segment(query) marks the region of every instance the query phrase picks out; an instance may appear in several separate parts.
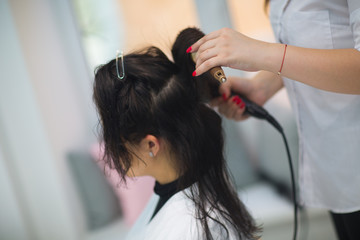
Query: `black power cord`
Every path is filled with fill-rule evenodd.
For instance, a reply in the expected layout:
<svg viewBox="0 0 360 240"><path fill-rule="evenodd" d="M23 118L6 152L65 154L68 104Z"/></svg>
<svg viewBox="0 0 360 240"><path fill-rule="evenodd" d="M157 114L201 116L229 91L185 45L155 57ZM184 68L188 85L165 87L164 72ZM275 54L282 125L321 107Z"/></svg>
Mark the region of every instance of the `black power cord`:
<svg viewBox="0 0 360 240"><path fill-rule="evenodd" d="M298 217L298 207L296 195L296 190L294 172L293 167L292 160L289 147L287 141L286 137L283 131L280 132L283 138L286 149L287 154L289 162L289 166L290 170L292 187L292 193L294 208L294 222L293 239L296 240L297 236L298 226L298 221L297 223Z"/></svg>
<svg viewBox="0 0 360 240"><path fill-rule="evenodd" d="M294 221L293 240L297 240L298 224L298 208L296 192L296 186L295 182L294 171L290 151L286 137L282 127L281 126L276 120L276 119L267 112L264 108L242 96L240 96L243 101L244 102L246 107L245 110L245 114L247 114L256 118L265 120L269 122L274 128L278 130L282 137L284 142L287 154L288 159L291 178L292 192L292 196L294 208ZM238 95L240 94L232 93L232 95Z"/></svg>

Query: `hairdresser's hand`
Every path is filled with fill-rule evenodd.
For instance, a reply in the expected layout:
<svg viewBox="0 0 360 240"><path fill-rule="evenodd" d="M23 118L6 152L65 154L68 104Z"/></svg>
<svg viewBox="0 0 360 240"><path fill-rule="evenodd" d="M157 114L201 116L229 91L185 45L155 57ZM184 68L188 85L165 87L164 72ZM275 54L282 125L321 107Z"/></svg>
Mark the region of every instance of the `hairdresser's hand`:
<svg viewBox="0 0 360 240"><path fill-rule="evenodd" d="M240 33L228 28L224 28L217 31L210 33L199 40L188 49L188 52L196 52L196 68L194 74L197 76L202 74L215 66L224 66L241 70L250 71L256 71L261 70L257 64L265 59L261 59L265 50L267 43L250 38Z"/></svg>
<svg viewBox="0 0 360 240"><path fill-rule="evenodd" d="M269 72L261 71L251 79L242 78L236 77L228 77L226 82L221 85L219 90L222 97L217 98L211 101L210 105L218 107L219 112L227 118L232 119L238 121L243 120L248 118L248 116L244 115L245 108L244 104L241 99L237 96L229 97L232 91L238 93L261 106L269 99L280 89L283 87L282 79L275 74Z"/></svg>
<svg viewBox="0 0 360 240"><path fill-rule="evenodd" d="M248 79L242 78L232 77L228 77L227 82L222 84L219 90L222 96L211 101L211 106L217 106L219 112L227 118L237 121L243 120L249 117L244 114L245 109L245 105L241 98L237 95L230 97L231 90L240 94L247 97L248 99L253 101L260 105L263 105L265 101L264 98L254 85L254 82Z"/></svg>

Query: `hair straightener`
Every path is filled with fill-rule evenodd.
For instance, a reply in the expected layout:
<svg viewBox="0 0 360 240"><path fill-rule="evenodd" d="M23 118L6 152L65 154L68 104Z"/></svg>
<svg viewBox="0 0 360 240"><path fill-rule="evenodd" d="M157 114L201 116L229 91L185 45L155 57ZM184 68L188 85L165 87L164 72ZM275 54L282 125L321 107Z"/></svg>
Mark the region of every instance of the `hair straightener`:
<svg viewBox="0 0 360 240"><path fill-rule="evenodd" d="M265 120L267 121L276 128L279 132L283 132L283 130L281 126L272 115L269 114L264 108L243 96L233 91L232 90L230 98L232 96L238 95L236 96L238 96L242 99L245 104L245 114L249 115L256 118ZM211 68L208 72L212 77L213 79L217 80L212 83L208 83L208 84L215 85L210 88L214 88L218 91L212 91L210 99L211 98L220 97L220 92L219 94L218 89L220 85L220 84L226 82L227 79L223 70L221 67L213 67L215 68ZM195 62L195 53L191 53L191 57L194 62Z"/></svg>

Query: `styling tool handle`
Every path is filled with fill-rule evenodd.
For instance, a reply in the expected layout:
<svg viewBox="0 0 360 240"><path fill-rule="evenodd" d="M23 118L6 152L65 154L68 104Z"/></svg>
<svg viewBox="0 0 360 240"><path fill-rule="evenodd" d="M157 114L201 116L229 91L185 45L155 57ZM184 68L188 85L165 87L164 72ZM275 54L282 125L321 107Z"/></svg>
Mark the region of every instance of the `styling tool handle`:
<svg viewBox="0 0 360 240"><path fill-rule="evenodd" d="M256 118L262 119L266 119L266 118L269 114L264 108L252 101L242 95L237 93L233 91L231 91L231 97L235 96L239 96L245 104L245 114L247 114Z"/></svg>
<svg viewBox="0 0 360 240"><path fill-rule="evenodd" d="M233 91L231 91L231 97L236 95L240 97L244 103L245 105L245 110L244 114L260 119L262 119L266 120L278 130L281 132L283 132L283 130L281 126L275 119L271 114L269 114L267 110L266 110L261 106L250 100L244 96Z"/></svg>

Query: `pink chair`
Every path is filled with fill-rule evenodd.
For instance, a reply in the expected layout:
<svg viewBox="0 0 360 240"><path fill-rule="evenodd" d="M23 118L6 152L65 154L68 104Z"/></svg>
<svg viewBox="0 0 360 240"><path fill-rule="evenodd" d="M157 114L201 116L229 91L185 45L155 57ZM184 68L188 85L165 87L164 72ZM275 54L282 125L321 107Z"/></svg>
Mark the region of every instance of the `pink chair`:
<svg viewBox="0 0 360 240"><path fill-rule="evenodd" d="M95 143L91 148L91 154L96 161L99 167L103 170L105 175L117 196L118 196L120 206L121 206L125 222L130 228L139 216L148 201L153 193L154 183L155 185L155 179L148 176L132 178L126 177L126 185L120 181L120 177L116 171L116 170L110 168L102 162L104 150L103 144L99 143Z"/></svg>

